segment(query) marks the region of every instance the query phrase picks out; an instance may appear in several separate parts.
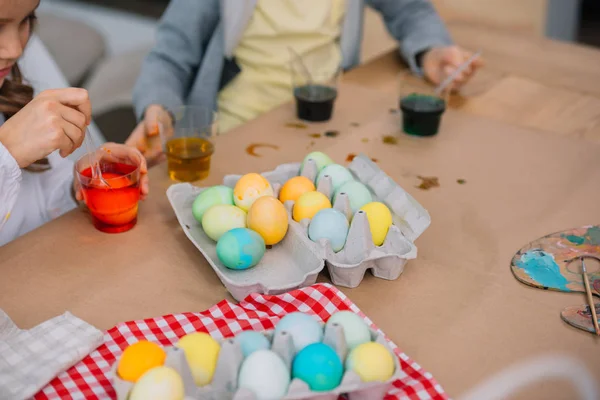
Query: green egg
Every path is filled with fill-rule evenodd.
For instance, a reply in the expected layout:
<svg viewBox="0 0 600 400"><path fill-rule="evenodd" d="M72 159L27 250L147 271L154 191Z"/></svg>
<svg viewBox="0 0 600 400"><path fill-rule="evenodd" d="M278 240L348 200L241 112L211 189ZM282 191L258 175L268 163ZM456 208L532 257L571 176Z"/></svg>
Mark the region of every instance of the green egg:
<svg viewBox="0 0 600 400"><path fill-rule="evenodd" d="M325 167L335 162L323 152L316 151L310 153L306 156L302 162L300 169L300 176L304 168L305 164L309 159L313 159L316 162L318 170L317 173L321 171Z"/></svg>
<svg viewBox="0 0 600 400"><path fill-rule="evenodd" d="M341 193L347 193L349 201L352 212L354 214L364 205L373 201L371 193L367 187L361 182L352 180L353 181L348 181L338 187L334 194L332 204L335 204L336 197Z"/></svg>
<svg viewBox="0 0 600 400"><path fill-rule="evenodd" d="M222 235L218 241L216 249L217 257L227 268L235 270L242 270L251 268L258 264L264 255L266 248L263 238L256 232L247 228L235 228Z"/></svg>
<svg viewBox="0 0 600 400"><path fill-rule="evenodd" d="M217 185L209 188L201 192L194 201L192 207L192 212L195 219L201 223L203 215L208 209L214 205L223 204L230 205L234 205L233 194L233 189L223 185Z"/></svg>
<svg viewBox="0 0 600 400"><path fill-rule="evenodd" d="M322 169L318 175L316 181L316 187L324 176L330 176L332 180L332 184L334 192L341 186L345 183L354 180L354 178L348 169L341 165L337 164L331 164Z"/></svg>

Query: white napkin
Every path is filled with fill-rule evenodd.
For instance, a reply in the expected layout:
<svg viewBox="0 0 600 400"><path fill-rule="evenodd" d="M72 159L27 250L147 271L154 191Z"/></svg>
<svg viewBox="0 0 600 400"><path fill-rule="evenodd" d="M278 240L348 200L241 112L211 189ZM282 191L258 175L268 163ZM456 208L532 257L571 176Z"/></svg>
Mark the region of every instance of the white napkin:
<svg viewBox="0 0 600 400"><path fill-rule="evenodd" d="M0 399L27 399L34 395L52 380L56 376L80 361L99 346L103 341L103 333L89 324L67 312L28 330L19 329L4 311L0 310Z"/></svg>

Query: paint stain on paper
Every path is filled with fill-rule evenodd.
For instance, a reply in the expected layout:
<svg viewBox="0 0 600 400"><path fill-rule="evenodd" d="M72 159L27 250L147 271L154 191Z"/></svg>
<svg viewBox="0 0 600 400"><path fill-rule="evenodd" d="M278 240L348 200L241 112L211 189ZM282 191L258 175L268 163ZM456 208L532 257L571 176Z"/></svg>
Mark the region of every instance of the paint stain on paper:
<svg viewBox="0 0 600 400"><path fill-rule="evenodd" d="M308 135L310 136L308 137L315 138L320 138L321 136L321 134L319 133L313 133Z"/></svg>
<svg viewBox="0 0 600 400"><path fill-rule="evenodd" d="M466 184L466 180L464 179L457 179L457 183L461 185L462 185Z"/></svg>
<svg viewBox="0 0 600 400"><path fill-rule="evenodd" d="M257 157L261 157L263 156L255 152L256 149L261 148L270 148L275 150L279 150L279 146L273 145L274 144L260 143L254 143L249 145L246 149L246 153L252 156Z"/></svg>
<svg viewBox="0 0 600 400"><path fill-rule="evenodd" d="M367 138L362 138L361 141L363 143L368 143L369 141L369 139Z"/></svg>
<svg viewBox="0 0 600 400"><path fill-rule="evenodd" d="M308 126L305 124L301 122L289 122L285 124L286 127L300 129L306 129Z"/></svg>
<svg viewBox="0 0 600 400"><path fill-rule="evenodd" d="M553 288L568 292L572 291L566 285L570 282L560 273L560 269L553 255L541 250L531 250L521 255L520 260L516 262L516 266L524 270L530 278L545 288Z"/></svg>
<svg viewBox="0 0 600 400"><path fill-rule="evenodd" d="M388 135L385 136L384 135L382 140L384 144L390 144L394 145L398 143L398 139L394 136Z"/></svg>
<svg viewBox="0 0 600 400"><path fill-rule="evenodd" d="M329 130L331 131L326 131L324 135L327 137L337 137L339 135L339 131L335 130Z"/></svg>
<svg viewBox="0 0 600 400"><path fill-rule="evenodd" d="M417 178L421 180L421 184L416 187L423 190L428 190L431 188L440 186L438 177L429 177L417 176Z"/></svg>
<svg viewBox="0 0 600 400"><path fill-rule="evenodd" d="M349 124L353 127L359 127L360 125L360 124L356 122L352 122Z"/></svg>

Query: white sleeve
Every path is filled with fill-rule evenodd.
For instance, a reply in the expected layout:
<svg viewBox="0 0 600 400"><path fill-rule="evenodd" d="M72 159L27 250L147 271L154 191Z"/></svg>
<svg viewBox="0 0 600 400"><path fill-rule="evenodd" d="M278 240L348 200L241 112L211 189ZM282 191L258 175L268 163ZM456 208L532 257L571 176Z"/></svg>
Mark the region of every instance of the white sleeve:
<svg viewBox="0 0 600 400"><path fill-rule="evenodd" d="M2 143L0 143L0 231L8 219L17 199L21 184L22 173L16 161Z"/></svg>

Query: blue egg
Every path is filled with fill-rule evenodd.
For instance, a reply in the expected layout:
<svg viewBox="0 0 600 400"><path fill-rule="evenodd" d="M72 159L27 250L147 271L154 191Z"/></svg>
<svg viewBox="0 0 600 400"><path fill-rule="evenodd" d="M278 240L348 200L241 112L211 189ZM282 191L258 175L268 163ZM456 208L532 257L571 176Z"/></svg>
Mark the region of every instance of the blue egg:
<svg viewBox="0 0 600 400"><path fill-rule="evenodd" d="M259 234L252 230L245 228L235 228L228 231L219 238L216 248L217 257L227 268L237 270L242 270L250 268L258 264L264 255L266 248L264 240Z"/></svg>
<svg viewBox="0 0 600 400"><path fill-rule="evenodd" d="M292 377L297 378L307 383L309 387L312 391L327 391L335 389L341 382L344 370L342 362L333 348L323 343L315 343L306 347L299 353L295 357L292 364Z"/></svg>
<svg viewBox="0 0 600 400"><path fill-rule="evenodd" d="M255 351L260 350L270 350L270 342L264 335L259 332L248 330L241 332L235 336L235 341L240 345L244 358L248 357L251 354Z"/></svg>
<svg viewBox="0 0 600 400"><path fill-rule="evenodd" d="M323 337L323 326L313 317L311 315L300 312L293 312L283 317L277 324L275 328L275 334L279 334L281 331L291 335L293 342L296 353L300 351L305 347L311 344L320 342Z"/></svg>
<svg viewBox="0 0 600 400"><path fill-rule="evenodd" d="M333 191L337 190L340 186L349 181L355 180L349 170L341 165L337 164L330 164L323 168L319 173L316 180L317 187L319 183L324 176L330 176L332 181Z"/></svg>
<svg viewBox="0 0 600 400"><path fill-rule="evenodd" d="M362 207L366 204L372 202L373 200L371 193L367 187L362 183L358 181L348 181L341 185L335 192L333 197L332 204L334 204L337 197L340 193L345 193L347 194L352 212L354 214Z"/></svg>
<svg viewBox="0 0 600 400"><path fill-rule="evenodd" d="M324 209L317 212L310 222L308 229L308 235L311 240L316 242L323 238L328 239L334 252L342 250L345 244L349 229L349 223L345 215L341 212L332 208Z"/></svg>

